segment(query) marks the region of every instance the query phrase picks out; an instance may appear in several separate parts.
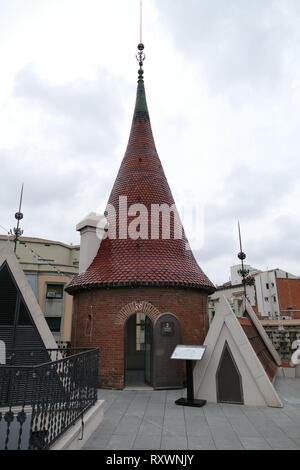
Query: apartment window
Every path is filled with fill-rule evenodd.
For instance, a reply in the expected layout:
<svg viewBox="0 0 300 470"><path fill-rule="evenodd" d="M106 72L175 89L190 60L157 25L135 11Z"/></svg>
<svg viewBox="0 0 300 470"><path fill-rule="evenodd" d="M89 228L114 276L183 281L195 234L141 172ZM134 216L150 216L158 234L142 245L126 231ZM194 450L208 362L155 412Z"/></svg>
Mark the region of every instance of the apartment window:
<svg viewBox="0 0 300 470"><path fill-rule="evenodd" d="M269 298L267 297L264 298L265 302L269 302Z"/></svg>
<svg viewBox="0 0 300 470"><path fill-rule="evenodd" d="M266 283L266 289L269 289L269 283Z"/></svg>
<svg viewBox="0 0 300 470"><path fill-rule="evenodd" d="M271 283L272 287L274 287L274 283L273 282Z"/></svg>
<svg viewBox="0 0 300 470"><path fill-rule="evenodd" d="M62 284L47 284L46 297L48 299L63 299L63 293L64 285Z"/></svg>
<svg viewBox="0 0 300 470"><path fill-rule="evenodd" d="M276 296L273 296L274 303L275 302L277 301Z"/></svg>
<svg viewBox="0 0 300 470"><path fill-rule="evenodd" d="M46 320L50 330L53 332L60 332L61 326L61 317L47 317L45 318Z"/></svg>

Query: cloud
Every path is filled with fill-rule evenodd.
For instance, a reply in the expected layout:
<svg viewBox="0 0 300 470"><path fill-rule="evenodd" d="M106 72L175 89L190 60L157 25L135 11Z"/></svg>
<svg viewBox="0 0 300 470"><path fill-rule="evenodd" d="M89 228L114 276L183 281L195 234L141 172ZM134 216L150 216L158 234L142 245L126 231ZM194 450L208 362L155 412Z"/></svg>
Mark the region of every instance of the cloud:
<svg viewBox="0 0 300 470"><path fill-rule="evenodd" d="M288 2L283 2L276 0L217 0L207 1L191 0L187 2L180 0L155 0L160 11L160 19L166 25L178 49L191 60L198 64L207 81L207 85L212 93L231 92L235 94L243 92L240 88L246 88L249 93L254 92L276 91L284 78L285 70L285 62L290 51L290 47L297 39L298 22L300 13L299 2L292 0ZM297 60L295 55L293 59Z"/></svg>
<svg viewBox="0 0 300 470"><path fill-rule="evenodd" d="M118 138L118 122L116 116L122 119L124 112L122 95L121 91L124 86L126 90L126 85L121 79L111 75L108 71L101 67L98 71L98 76L95 81L79 79L69 83L52 84L41 78L32 65L27 65L16 75L14 94L16 98L23 100L25 105L37 107L41 113L48 116L47 129L48 133L60 140L71 150L84 156L101 152L101 160L110 158L113 150L113 144Z"/></svg>
<svg viewBox="0 0 300 470"><path fill-rule="evenodd" d="M223 181L223 185L215 195L213 201L208 203L206 209L207 223L208 225L217 220L236 222L238 220L248 220L254 218L259 218L279 208L285 204L285 199L292 193L295 186L299 183L300 175L296 174L292 177L291 172L291 168L279 169L277 170L271 167L269 170L255 167L251 167L251 162L247 165L236 164L226 176ZM283 188L288 188L284 191L283 192Z"/></svg>
<svg viewBox="0 0 300 470"><path fill-rule="evenodd" d="M272 266L294 271L297 275L299 268L297 262L300 256L300 232L299 211L297 206L291 204L288 210L290 200L295 201L299 196L299 173L292 175L292 168L288 167L283 170L271 169L267 170L244 165L237 165L226 174L221 186L204 207L203 244L201 248L196 250L195 254L201 266L206 270L213 273L213 280L219 284L225 281L231 265L238 263L237 254L239 250L237 223L239 219L242 227L243 247L247 254L247 261L252 265L261 269L265 269Z"/></svg>
<svg viewBox="0 0 300 470"><path fill-rule="evenodd" d="M38 74L34 67L28 66L19 71L16 77L14 92L14 106L18 103L16 114L24 131L14 139L14 145L0 148L1 173L5 178L5 184L0 186L0 224L6 227L13 225L13 215L17 208L21 183L25 182L24 197L24 209L25 217L22 223L27 235L59 239L69 242L77 237L75 230L76 223L91 210L99 211L104 210L120 159L118 150L121 140L120 123L124 115L123 99L127 86L103 69L99 69L99 74L96 80L76 80L69 83L57 84L49 83ZM120 93L123 86L123 97Z"/></svg>

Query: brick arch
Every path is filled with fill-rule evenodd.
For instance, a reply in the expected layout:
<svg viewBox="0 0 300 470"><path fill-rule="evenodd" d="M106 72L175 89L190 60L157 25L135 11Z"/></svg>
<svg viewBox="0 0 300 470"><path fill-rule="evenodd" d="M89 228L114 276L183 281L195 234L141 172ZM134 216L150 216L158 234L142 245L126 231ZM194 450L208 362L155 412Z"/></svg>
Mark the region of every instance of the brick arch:
<svg viewBox="0 0 300 470"><path fill-rule="evenodd" d="M154 306L150 303L145 301L133 301L123 307L117 315L115 323L119 325L124 324L131 315L135 313L145 313L153 321L160 315L160 311Z"/></svg>

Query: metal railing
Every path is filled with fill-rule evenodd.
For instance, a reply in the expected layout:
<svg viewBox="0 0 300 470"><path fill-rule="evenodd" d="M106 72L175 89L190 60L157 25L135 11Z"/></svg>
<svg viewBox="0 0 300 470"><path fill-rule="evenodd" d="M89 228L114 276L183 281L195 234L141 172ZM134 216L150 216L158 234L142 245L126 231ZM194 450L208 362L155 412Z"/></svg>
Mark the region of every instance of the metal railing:
<svg viewBox="0 0 300 470"><path fill-rule="evenodd" d="M69 349L32 350L19 350L7 351L7 365L0 365L0 449L11 450L15 449L20 450L28 449L32 450L49 449L58 438L71 426L78 420L83 418L84 413L97 402L97 387L99 356L99 349Z"/></svg>

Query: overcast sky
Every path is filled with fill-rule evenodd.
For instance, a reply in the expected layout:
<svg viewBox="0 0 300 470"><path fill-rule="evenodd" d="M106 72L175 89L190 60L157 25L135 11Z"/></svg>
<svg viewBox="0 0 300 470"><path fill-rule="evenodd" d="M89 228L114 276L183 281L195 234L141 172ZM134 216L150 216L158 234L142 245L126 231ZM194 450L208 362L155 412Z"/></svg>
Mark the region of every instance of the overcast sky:
<svg viewBox="0 0 300 470"><path fill-rule="evenodd" d="M189 226L184 225L200 265L213 282L219 284L228 280L230 266L237 263L238 244L237 219L241 222L243 241L248 263L263 270L279 267L300 276L300 220L299 216L300 186L299 160L300 140L300 0L154 0L144 0L145 83L149 110L158 152L180 212L191 200L198 207L202 222L197 238ZM127 144L135 98L137 76L136 47L139 41L139 0L0 0L0 175L0 233L13 226L21 185L25 183L22 227L25 235L79 244L79 236L75 229L76 224L91 211L103 212Z"/></svg>

